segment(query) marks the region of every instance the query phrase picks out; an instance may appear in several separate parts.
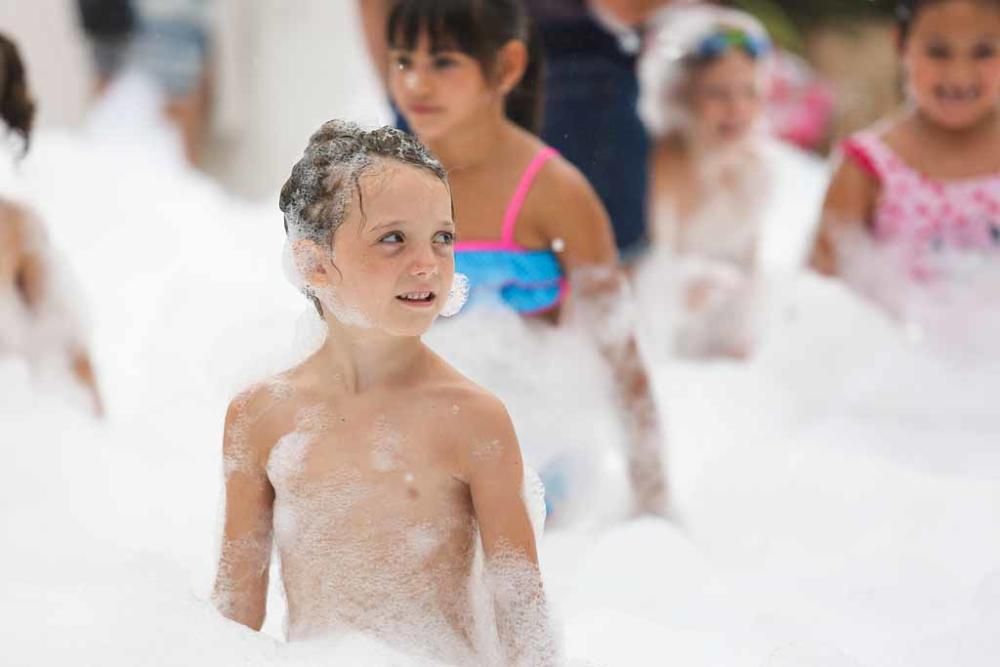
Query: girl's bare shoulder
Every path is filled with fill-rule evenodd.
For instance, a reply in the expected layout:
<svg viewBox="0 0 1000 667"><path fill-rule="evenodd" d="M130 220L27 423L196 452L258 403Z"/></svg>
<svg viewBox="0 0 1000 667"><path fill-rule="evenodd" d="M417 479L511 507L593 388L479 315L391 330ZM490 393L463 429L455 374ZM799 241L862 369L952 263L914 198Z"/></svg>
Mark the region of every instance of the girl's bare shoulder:
<svg viewBox="0 0 1000 667"><path fill-rule="evenodd" d="M227 443L237 436L241 446L249 446L263 456L262 460L266 460L267 451L285 434L293 429L300 411L309 404L311 391L306 378L299 367L256 382L240 392L230 401L226 415Z"/></svg>
<svg viewBox="0 0 1000 667"><path fill-rule="evenodd" d="M428 395L429 401L425 414L441 435L441 444L446 448L457 478L469 484L476 471L486 464L496 471L496 465L503 461L513 460L520 464L520 450L513 424L505 405L497 396L464 377L460 377L437 385Z"/></svg>
<svg viewBox="0 0 1000 667"><path fill-rule="evenodd" d="M609 224L604 206L591 184L579 169L559 154L555 154L539 170L525 201L522 216L532 228L540 229L543 236L550 238L565 237L569 230L582 227L589 229L593 227L600 228Z"/></svg>
<svg viewBox="0 0 1000 667"><path fill-rule="evenodd" d="M18 203L7 199L0 198L0 244L9 247L15 247L22 250L28 250L39 243L44 242L45 238L45 230L41 223L32 213L29 209Z"/></svg>
<svg viewBox="0 0 1000 667"><path fill-rule="evenodd" d="M543 205L554 198L559 199L573 199L583 195L594 194L592 188L582 172L557 152L547 160L535 176L525 204L525 209ZM550 147L538 138L519 128L515 128L509 136L509 159L521 165L527 165L542 151Z"/></svg>
<svg viewBox="0 0 1000 667"><path fill-rule="evenodd" d="M429 417L446 416L452 424L461 430L474 429L479 425L495 424L509 419L506 408L501 400L491 392L458 371L438 356L435 360L436 367L423 383L420 389L426 400L426 406Z"/></svg>

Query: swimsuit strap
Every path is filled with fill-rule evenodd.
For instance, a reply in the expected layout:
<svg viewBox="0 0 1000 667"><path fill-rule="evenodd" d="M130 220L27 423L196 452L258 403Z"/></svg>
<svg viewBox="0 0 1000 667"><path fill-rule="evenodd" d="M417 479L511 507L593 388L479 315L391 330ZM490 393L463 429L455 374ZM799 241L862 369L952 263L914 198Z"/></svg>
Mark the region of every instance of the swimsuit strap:
<svg viewBox="0 0 1000 667"><path fill-rule="evenodd" d="M899 164L898 159L894 153L876 133L867 131L855 134L842 142L841 147L844 154L851 159L854 163L879 181L884 181L891 171L894 163Z"/></svg>
<svg viewBox="0 0 1000 667"><path fill-rule="evenodd" d="M515 225L527 196L538 173L547 161L556 155L558 151L546 145L536 154L523 173L519 183L508 205L504 214L502 230L502 242L509 246L515 246L514 237Z"/></svg>

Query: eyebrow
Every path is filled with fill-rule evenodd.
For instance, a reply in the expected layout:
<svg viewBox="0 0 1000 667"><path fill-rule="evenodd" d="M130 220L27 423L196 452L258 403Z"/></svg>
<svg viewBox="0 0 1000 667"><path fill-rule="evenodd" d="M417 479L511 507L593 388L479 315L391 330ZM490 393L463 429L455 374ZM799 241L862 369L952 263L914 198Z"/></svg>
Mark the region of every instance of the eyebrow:
<svg viewBox="0 0 1000 667"><path fill-rule="evenodd" d="M465 52L456 47L440 47L440 48L429 50L430 55L435 56L445 54L465 54ZM398 46L396 47L389 47L388 51L391 54L405 54L414 53L420 51L416 47L412 48Z"/></svg>
<svg viewBox="0 0 1000 667"><path fill-rule="evenodd" d="M371 227L368 229L373 232L377 232L387 228L408 224L412 221L404 220L390 220ZM453 220L442 220L437 223L451 229L455 229L455 224Z"/></svg>

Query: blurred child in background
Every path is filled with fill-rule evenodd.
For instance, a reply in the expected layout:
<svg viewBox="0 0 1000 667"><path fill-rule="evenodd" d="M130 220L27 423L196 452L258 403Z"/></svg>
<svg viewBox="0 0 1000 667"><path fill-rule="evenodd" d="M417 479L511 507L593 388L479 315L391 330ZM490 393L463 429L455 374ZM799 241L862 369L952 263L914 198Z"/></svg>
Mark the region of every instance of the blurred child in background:
<svg viewBox="0 0 1000 667"><path fill-rule="evenodd" d="M911 296L935 293L945 286L959 287L955 292L988 296L991 289L974 289L965 279L975 282L979 276L995 275L1000 248L1000 4L995 0L906 0L898 5L898 41L905 79L906 105L896 114L846 140L824 206L822 221L812 258L812 266L823 274L844 278L895 315L907 319ZM993 299L1000 282L993 282Z"/></svg>
<svg viewBox="0 0 1000 667"><path fill-rule="evenodd" d="M631 299L617 265L617 254L608 216L592 188L579 171L536 137L541 100L541 61L526 12L518 0L411 0L394 3L387 27L390 67L387 87L408 125L448 169L460 234L455 254L457 270L469 277L472 303L493 304L542 323L556 323L570 310L613 368L614 394L627 443L625 455L637 512L664 512L666 493L661 460L662 432L649 381L633 335ZM585 449L564 431L597 416L575 414L550 438L523 438L528 461L540 471L552 492L552 468L542 451ZM562 385L547 387L547 401L530 408L542 418L551 407L548 401L570 401L581 388L573 383L573 367L583 363L564 348L545 362L565 365L565 372L551 374ZM513 341L492 341L486 335L481 342L476 356L488 358L510 354L496 347ZM521 395L539 378L525 362L520 379ZM583 499L594 491L578 484L575 494ZM500 393L506 401L518 398Z"/></svg>
<svg viewBox="0 0 1000 667"><path fill-rule="evenodd" d="M764 206L774 188L768 162L773 141L762 118L771 44L762 26L749 14L707 5L667 10L657 18L640 62L642 89L640 113L655 142L651 156L650 231L656 250L640 273L644 309L654 314L668 310L674 313L673 343L681 356L744 358L753 346L752 305Z"/></svg>
<svg viewBox="0 0 1000 667"><path fill-rule="evenodd" d="M151 79L165 97L163 112L179 132L185 156L190 164L197 165L201 160L209 109L210 79L209 61L212 54L214 0L77 0L81 25L89 41L96 71L98 92L103 92L117 76L129 69L135 69Z"/></svg>
<svg viewBox="0 0 1000 667"><path fill-rule="evenodd" d="M78 383L86 390L93 410L98 416L104 412L89 354L81 339L81 332L58 272L53 250L41 222L25 207L0 192L0 357L11 355L24 357L37 366L54 359L69 368ZM35 108L27 83L25 68L16 44L0 32L0 115L6 127L5 140L13 134L20 142L21 155L29 148Z"/></svg>

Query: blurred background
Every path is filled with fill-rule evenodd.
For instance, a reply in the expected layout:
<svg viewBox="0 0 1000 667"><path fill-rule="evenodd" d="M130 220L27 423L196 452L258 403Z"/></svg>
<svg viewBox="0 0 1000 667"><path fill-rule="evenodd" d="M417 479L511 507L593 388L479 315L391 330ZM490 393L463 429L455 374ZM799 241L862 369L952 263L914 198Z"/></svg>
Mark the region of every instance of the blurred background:
<svg viewBox="0 0 1000 667"><path fill-rule="evenodd" d="M356 2L349 0L256 0L215 0L211 25L212 45L209 123L204 139L202 169L237 194L255 198L271 197L287 174L287 166L297 158L304 138L324 120L337 116L374 124L392 120L365 49ZM728 3L754 14L763 21L778 44L805 59L829 87L836 111L823 139L814 148L822 153L833 140L869 124L899 103L899 80L893 39L892 3L888 0L828 0L812 2L746 0ZM0 4L0 27L17 37L25 55L39 106L38 124L42 128L80 127L95 96L97 74L81 24L78 0L3 0Z"/></svg>
<svg viewBox="0 0 1000 667"><path fill-rule="evenodd" d="M211 3L210 33L212 43L209 121L204 137L203 169L235 193L253 197L270 196L281 186L289 167L300 154L304 138L329 117L347 117L373 125L390 119L364 48L354 2L346 0L311 0L246 2L242 0L221 0ZM82 26L78 0L0 1L0 28L16 36L25 55L34 92L39 103L39 128L73 128L81 126L95 97L98 77Z"/></svg>

